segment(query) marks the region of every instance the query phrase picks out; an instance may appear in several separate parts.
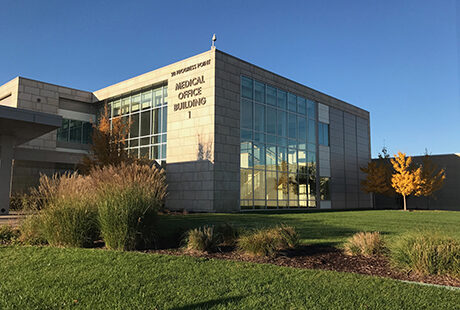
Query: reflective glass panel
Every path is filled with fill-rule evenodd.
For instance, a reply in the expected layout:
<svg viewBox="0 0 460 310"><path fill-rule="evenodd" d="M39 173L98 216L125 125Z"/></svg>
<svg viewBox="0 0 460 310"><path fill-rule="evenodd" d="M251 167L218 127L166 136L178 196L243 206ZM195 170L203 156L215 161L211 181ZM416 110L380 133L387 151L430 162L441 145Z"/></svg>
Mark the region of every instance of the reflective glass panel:
<svg viewBox="0 0 460 310"><path fill-rule="evenodd" d="M252 102L248 100L242 100L241 105L241 127L244 128L252 129L253 109Z"/></svg>
<svg viewBox="0 0 460 310"><path fill-rule="evenodd" d="M254 126L254 130L263 132L265 129L265 106L260 104L255 103L255 111Z"/></svg>
<svg viewBox="0 0 460 310"><path fill-rule="evenodd" d="M265 103L265 86L263 83L255 82L254 86L255 90L254 96L255 101L262 103Z"/></svg>
<svg viewBox="0 0 460 310"><path fill-rule="evenodd" d="M294 112L298 111L297 110L297 96L291 93L288 93L288 110Z"/></svg>
<svg viewBox="0 0 460 310"><path fill-rule="evenodd" d="M276 106L277 102L276 104L277 97L276 88L269 86L267 86L266 89L266 100L267 104L274 106Z"/></svg>
<svg viewBox="0 0 460 310"><path fill-rule="evenodd" d="M267 108L267 120L266 124L267 124L266 128L266 132L270 134L276 134L276 113L277 115L276 109L275 109L268 107Z"/></svg>
<svg viewBox="0 0 460 310"><path fill-rule="evenodd" d="M250 99L254 98L253 97L253 83L252 79L246 78L247 77L242 77L241 79L241 83L242 97Z"/></svg>

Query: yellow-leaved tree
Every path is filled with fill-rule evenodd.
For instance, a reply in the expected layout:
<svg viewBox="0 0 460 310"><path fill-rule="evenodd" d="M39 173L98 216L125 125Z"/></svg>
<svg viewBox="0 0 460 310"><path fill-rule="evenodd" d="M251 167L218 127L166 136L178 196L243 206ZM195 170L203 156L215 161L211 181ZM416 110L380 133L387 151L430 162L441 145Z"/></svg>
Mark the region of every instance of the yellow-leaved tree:
<svg viewBox="0 0 460 310"><path fill-rule="evenodd" d="M419 187L415 193L416 196L423 196L428 197L433 195L435 191L439 190L443 185L446 177L445 170L443 169L438 170L438 168L432 161L429 155L427 153L422 160L421 171L421 181Z"/></svg>
<svg viewBox="0 0 460 310"><path fill-rule="evenodd" d="M360 170L366 174L366 179L361 181L362 189L369 193L376 193L388 195L394 192L391 183L391 177L392 175L390 169L386 166L384 162L378 161L370 161L366 167L361 167Z"/></svg>
<svg viewBox="0 0 460 310"><path fill-rule="evenodd" d="M395 191L403 196L404 206L404 210L407 211L406 202L406 197L416 193L419 189L422 182L421 179L422 171L421 167L415 168L411 166L412 163L412 159L409 155L407 158L405 153L398 152L398 155L394 155L394 159L391 159L391 162L395 171L394 172L391 179L392 183L392 187L396 190Z"/></svg>

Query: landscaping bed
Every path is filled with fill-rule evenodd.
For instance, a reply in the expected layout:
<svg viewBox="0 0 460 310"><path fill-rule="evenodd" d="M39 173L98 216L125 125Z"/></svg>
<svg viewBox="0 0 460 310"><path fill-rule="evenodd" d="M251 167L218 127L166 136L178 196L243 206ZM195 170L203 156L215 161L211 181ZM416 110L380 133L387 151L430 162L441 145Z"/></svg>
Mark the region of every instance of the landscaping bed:
<svg viewBox="0 0 460 310"><path fill-rule="evenodd" d="M167 249L148 251L148 253L152 253L172 255L186 255L203 258L212 259L218 259L249 262L275 265L289 267L309 269L318 269L362 274L396 279L401 280L449 286L460 287L460 279L445 275L424 275L412 272L405 272L391 267L389 260L384 256L380 255L367 257L361 255L351 256L344 254L342 250L333 247L320 245L312 245L308 246L301 246L294 250L287 250L274 257L252 256L241 253L229 247L222 248L220 252L210 253L202 253L194 251L185 251L181 249Z"/></svg>

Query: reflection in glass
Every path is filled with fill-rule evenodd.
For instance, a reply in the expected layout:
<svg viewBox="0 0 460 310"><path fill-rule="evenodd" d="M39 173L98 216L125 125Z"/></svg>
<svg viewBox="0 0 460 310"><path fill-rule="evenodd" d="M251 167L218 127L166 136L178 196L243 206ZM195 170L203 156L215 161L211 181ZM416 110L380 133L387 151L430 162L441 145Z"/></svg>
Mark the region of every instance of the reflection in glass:
<svg viewBox="0 0 460 310"><path fill-rule="evenodd" d="M254 126L254 130L259 131L265 131L265 105L255 104L255 109Z"/></svg>
<svg viewBox="0 0 460 310"><path fill-rule="evenodd" d="M252 143L250 142L241 142L240 151L240 164L242 168L248 168L253 166L252 147Z"/></svg>
<svg viewBox="0 0 460 310"><path fill-rule="evenodd" d="M297 124L296 120L297 118L295 114L289 113L288 116L288 134L289 138L294 139L298 138L297 137Z"/></svg>
<svg viewBox="0 0 460 310"><path fill-rule="evenodd" d="M252 169L241 169L240 172L240 197L243 201L243 199L247 199L252 200L253 198L253 178Z"/></svg>
<svg viewBox="0 0 460 310"><path fill-rule="evenodd" d="M297 116L298 134L298 140L304 142L306 142L307 134L307 122L305 118L299 116L298 118Z"/></svg>
<svg viewBox="0 0 460 310"><path fill-rule="evenodd" d="M294 112L298 111L297 110L297 96L291 93L289 93L288 96L288 110Z"/></svg>
<svg viewBox="0 0 460 310"><path fill-rule="evenodd" d="M316 139L316 130L315 121L313 120L308 120L308 126L307 141L310 143L315 143Z"/></svg>
<svg viewBox="0 0 460 310"><path fill-rule="evenodd" d="M133 96L131 100L131 112L135 112L139 110L140 106L140 94L136 94L138 95Z"/></svg>
<svg viewBox="0 0 460 310"><path fill-rule="evenodd" d="M241 209L263 209L310 207L316 204L317 181L316 156L316 130L320 130L321 141L325 141L324 134L325 130L323 126L319 129L316 120L316 103L303 97L264 84L246 77L241 77L240 140L241 186Z"/></svg>
<svg viewBox="0 0 460 310"><path fill-rule="evenodd" d="M330 178L328 177L321 177L320 180L320 199L323 200L330 200L330 193L329 188Z"/></svg>
<svg viewBox="0 0 460 310"><path fill-rule="evenodd" d="M306 99L302 97L298 96L297 99L297 105L298 113L303 114L301 115L306 115Z"/></svg>
<svg viewBox="0 0 460 310"><path fill-rule="evenodd" d="M266 96L267 104L271 105L276 106L277 102L276 99L277 97L276 88L270 87L272 86L267 86L266 89Z"/></svg>
<svg viewBox="0 0 460 310"><path fill-rule="evenodd" d="M286 110L287 102L287 93L278 89L277 92L277 106L282 109Z"/></svg>
<svg viewBox="0 0 460 310"><path fill-rule="evenodd" d="M253 111L252 102L248 100L242 100L241 103L241 127L244 128L252 129L252 119Z"/></svg>
<svg viewBox="0 0 460 310"><path fill-rule="evenodd" d="M265 171L263 170L254 170L254 199L265 199Z"/></svg>
<svg viewBox="0 0 460 310"><path fill-rule="evenodd" d="M276 146L271 145L267 145L266 150L266 169L269 170L276 170L276 156L277 158L276 151Z"/></svg>
<svg viewBox="0 0 460 310"><path fill-rule="evenodd" d="M253 155L254 161L254 167L257 169L264 169L265 165L265 148L264 144L256 143L254 143L254 151Z"/></svg>
<svg viewBox="0 0 460 310"><path fill-rule="evenodd" d="M278 109L277 122L277 134L280 136L287 136L287 113L283 111L279 110Z"/></svg>
<svg viewBox="0 0 460 310"><path fill-rule="evenodd" d="M262 83L256 81L254 87L255 92L254 93L255 98L254 96L255 101L263 103L265 103L265 85Z"/></svg>
<svg viewBox="0 0 460 310"><path fill-rule="evenodd" d="M268 199L272 199L276 200L277 198L277 178L276 171L267 171L266 174L266 189L267 193L266 198Z"/></svg>
<svg viewBox="0 0 460 310"><path fill-rule="evenodd" d="M131 119L130 133L130 137L138 137L139 135L139 113L131 115Z"/></svg>
<svg viewBox="0 0 460 310"><path fill-rule="evenodd" d="M267 108L267 121L266 132L270 134L276 134L276 109L268 107Z"/></svg>
<svg viewBox="0 0 460 310"><path fill-rule="evenodd" d="M254 98L253 97L253 83L252 79L246 78L247 77L243 77L241 78L242 92L242 97L250 99Z"/></svg>

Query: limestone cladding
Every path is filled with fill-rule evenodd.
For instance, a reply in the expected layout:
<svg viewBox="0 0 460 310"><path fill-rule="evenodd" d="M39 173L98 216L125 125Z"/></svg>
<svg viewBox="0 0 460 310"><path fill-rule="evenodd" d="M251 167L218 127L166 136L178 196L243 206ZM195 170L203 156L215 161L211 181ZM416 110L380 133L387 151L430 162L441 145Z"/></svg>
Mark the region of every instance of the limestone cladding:
<svg viewBox="0 0 460 310"><path fill-rule="evenodd" d="M58 114L60 102L63 98L80 102L91 104L93 103L93 93L65 87L19 77L18 78L18 94L16 103L16 107L31 110L54 114ZM56 131L52 131L21 146L27 148L46 150L56 150Z"/></svg>
<svg viewBox="0 0 460 310"><path fill-rule="evenodd" d="M214 186L214 175L215 155L214 151L215 109L214 105L215 73L215 50L211 50L119 83L94 92L95 97L100 101L156 85L168 84L167 151L167 170L168 192L167 207L171 209L182 209L211 212L215 211L213 194Z"/></svg>

